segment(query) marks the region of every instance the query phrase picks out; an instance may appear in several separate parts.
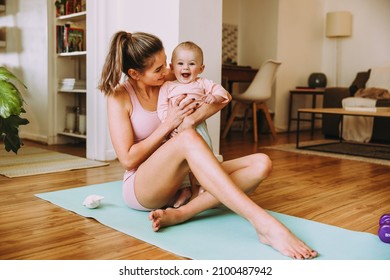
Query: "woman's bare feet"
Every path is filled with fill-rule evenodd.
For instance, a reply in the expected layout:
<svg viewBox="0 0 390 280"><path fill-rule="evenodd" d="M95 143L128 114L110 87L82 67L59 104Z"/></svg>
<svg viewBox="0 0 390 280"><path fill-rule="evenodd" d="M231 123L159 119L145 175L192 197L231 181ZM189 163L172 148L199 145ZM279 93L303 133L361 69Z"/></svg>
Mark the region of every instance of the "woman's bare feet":
<svg viewBox="0 0 390 280"><path fill-rule="evenodd" d="M158 209L150 212L149 214L149 218L152 222L152 230L157 231L164 227L175 225L183 222L186 220L183 216L182 212L180 208L169 208L165 209Z"/></svg>
<svg viewBox="0 0 390 280"><path fill-rule="evenodd" d="M166 209L159 209L149 212L149 218L152 222L152 227L154 231L158 231L161 228L178 224L184 222L189 219L193 217L193 215L184 210L186 204L198 196L206 192L204 188L199 185L195 185L190 188L188 187L179 190L178 195L174 198L173 202L169 203Z"/></svg>
<svg viewBox="0 0 390 280"><path fill-rule="evenodd" d="M311 259L317 257L318 253L307 246L304 242L299 239L287 228L277 220L271 216L267 220L266 218L266 222L262 221L260 225L255 225L258 234L259 240L263 243L268 245L272 247L284 255L294 259Z"/></svg>
<svg viewBox="0 0 390 280"><path fill-rule="evenodd" d="M311 259L316 257L318 253L307 246L304 242L299 239L289 230L282 224L279 221L266 213L263 219L257 219L258 222L253 223L256 229L260 241L265 244L270 246L284 255L294 259ZM155 232L161 229L161 228L182 223L188 219L183 214L180 208L177 209L169 208L164 210L160 209L150 212L149 218L152 222L152 227Z"/></svg>

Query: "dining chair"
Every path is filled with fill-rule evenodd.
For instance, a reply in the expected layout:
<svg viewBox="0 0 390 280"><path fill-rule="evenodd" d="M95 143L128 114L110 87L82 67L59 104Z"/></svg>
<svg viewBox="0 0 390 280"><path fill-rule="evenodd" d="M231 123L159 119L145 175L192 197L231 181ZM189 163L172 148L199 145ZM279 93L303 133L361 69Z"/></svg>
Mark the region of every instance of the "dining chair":
<svg viewBox="0 0 390 280"><path fill-rule="evenodd" d="M276 77L276 73L281 63L281 62L273 60L267 60L262 65L247 89L242 93L232 94L232 102L235 102L230 116L223 131L222 136L224 138L226 137L232 124L239 113L243 108L245 113L244 118L244 133L246 128L245 127L247 116L247 112L252 108L253 120L253 124L254 142L258 142L257 110L263 110L269 128L274 139L277 138L275 129L266 101L269 100L272 94L272 87Z"/></svg>

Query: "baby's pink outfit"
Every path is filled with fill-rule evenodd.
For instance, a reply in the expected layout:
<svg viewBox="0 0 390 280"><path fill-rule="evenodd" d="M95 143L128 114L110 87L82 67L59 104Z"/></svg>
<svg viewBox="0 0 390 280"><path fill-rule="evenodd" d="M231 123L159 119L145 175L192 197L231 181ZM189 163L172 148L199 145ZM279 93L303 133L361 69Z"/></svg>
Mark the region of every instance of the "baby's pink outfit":
<svg viewBox="0 0 390 280"><path fill-rule="evenodd" d="M228 94L226 90L219 84L207 79L198 77L194 82L184 84L177 81L166 81L160 89L157 111L160 119L163 122L167 116L168 111L168 107L169 101L172 105L181 94L187 94L187 97L182 101L187 100L192 98L199 99L207 94L211 94L215 96L222 96L225 100L221 103L225 103L229 102Z"/></svg>

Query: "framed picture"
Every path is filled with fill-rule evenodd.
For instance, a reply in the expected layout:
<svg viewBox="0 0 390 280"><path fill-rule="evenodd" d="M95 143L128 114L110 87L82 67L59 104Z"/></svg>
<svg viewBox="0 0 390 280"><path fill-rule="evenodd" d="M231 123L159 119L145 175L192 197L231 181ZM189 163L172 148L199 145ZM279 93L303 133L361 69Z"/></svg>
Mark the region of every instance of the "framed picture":
<svg viewBox="0 0 390 280"><path fill-rule="evenodd" d="M84 51L84 30L80 28L74 28L70 27L67 31L67 42L68 50L69 52L80 51Z"/></svg>

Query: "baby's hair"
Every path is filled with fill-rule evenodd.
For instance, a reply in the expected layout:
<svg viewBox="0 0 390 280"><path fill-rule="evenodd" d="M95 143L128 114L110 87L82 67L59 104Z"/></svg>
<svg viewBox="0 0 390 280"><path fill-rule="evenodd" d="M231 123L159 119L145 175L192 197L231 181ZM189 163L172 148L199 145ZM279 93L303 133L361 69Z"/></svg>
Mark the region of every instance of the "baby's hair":
<svg viewBox="0 0 390 280"><path fill-rule="evenodd" d="M113 35L108 53L103 68L101 78L99 82L98 89L100 90L106 95L114 93L116 87L120 81L122 73L128 75L129 69L133 69L142 73L153 64L154 55L163 50L164 48L161 40L157 37L151 34L141 32L131 33L120 31Z"/></svg>
<svg viewBox="0 0 390 280"><path fill-rule="evenodd" d="M191 41L186 41L181 43L176 46L172 53L172 62L175 58L177 50L182 49L192 50L198 53L201 59L201 63L203 64L203 51L201 47L200 47L195 43Z"/></svg>

